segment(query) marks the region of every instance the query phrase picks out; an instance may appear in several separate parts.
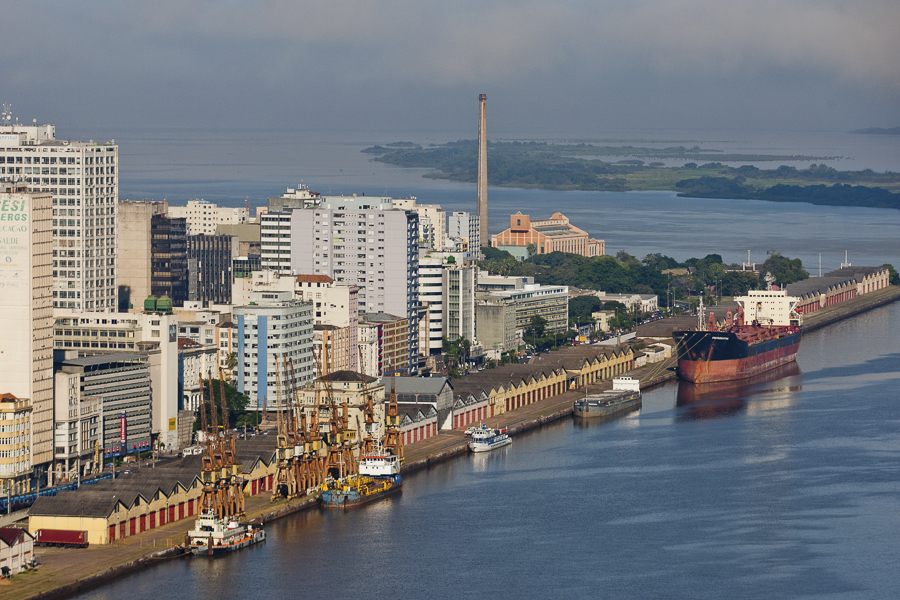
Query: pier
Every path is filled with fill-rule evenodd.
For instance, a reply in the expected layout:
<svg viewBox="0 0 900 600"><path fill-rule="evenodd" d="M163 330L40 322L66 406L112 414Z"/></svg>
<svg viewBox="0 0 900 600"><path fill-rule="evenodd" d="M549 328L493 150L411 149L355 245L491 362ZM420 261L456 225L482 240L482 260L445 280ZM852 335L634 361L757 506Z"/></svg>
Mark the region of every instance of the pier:
<svg viewBox="0 0 900 600"><path fill-rule="evenodd" d="M83 549L40 548L41 566L37 569L0 582L0 597L11 600L39 599L44 600L64 598L86 591L114 579L168 560L176 560L186 532L193 526L193 522L176 521L108 545L98 545ZM612 387L610 381L568 391L483 421L489 426L506 429L513 436L568 417L576 398ZM404 475L428 468L465 453L468 439L462 430L450 430L405 448L406 461L403 470ZM900 298L900 287L893 286L819 311L806 318L805 327L807 331L815 330L896 301ZM257 523L265 523L316 506L318 498L307 496L287 501L270 502L268 494L247 497L245 519ZM657 376L642 383L642 389L648 389L675 379L675 373L666 369ZM628 373L639 378L658 369L658 363Z"/></svg>

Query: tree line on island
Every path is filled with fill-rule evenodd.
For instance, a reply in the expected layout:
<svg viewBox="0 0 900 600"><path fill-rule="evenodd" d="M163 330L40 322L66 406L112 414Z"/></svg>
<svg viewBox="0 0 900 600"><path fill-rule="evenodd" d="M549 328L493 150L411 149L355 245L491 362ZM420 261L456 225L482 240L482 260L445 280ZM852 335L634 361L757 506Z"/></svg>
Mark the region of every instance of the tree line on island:
<svg viewBox="0 0 900 600"><path fill-rule="evenodd" d="M803 170L786 164L769 170L750 165L732 167L722 163L743 161L770 162L776 160L793 161L831 157L785 156L742 154L725 154L716 150L683 147L653 148L536 142L490 142L488 146L488 182L493 186L563 190L605 191L674 190L683 196L731 199L750 199L783 202L810 202L816 204L900 209L900 195L890 190L900 190L900 174L888 171L881 173L868 169L857 171L840 171L824 164L813 164ZM471 139L424 147L406 141L363 149L374 156L373 160L403 167L435 169L422 176L468 182L477 182L477 143ZM681 166L664 167L662 162L645 163L641 158L681 159L685 160L716 159L707 163L688 162ZM612 162L602 160L598 157L632 157Z"/></svg>

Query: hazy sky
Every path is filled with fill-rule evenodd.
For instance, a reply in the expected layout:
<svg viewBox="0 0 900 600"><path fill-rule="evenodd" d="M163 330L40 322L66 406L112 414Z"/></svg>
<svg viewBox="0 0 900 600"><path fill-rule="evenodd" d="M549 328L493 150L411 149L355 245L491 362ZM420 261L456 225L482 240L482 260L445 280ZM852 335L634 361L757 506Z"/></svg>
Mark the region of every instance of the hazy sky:
<svg viewBox="0 0 900 600"><path fill-rule="evenodd" d="M491 138L523 132L549 135L599 136L619 128L846 130L865 126L900 126L900 0L637 0L479 1L249 0L121 2L0 1L3 29L0 69L0 101L11 103L20 121L54 122L60 130L74 127L177 124L338 129L475 130L477 93L488 94Z"/></svg>

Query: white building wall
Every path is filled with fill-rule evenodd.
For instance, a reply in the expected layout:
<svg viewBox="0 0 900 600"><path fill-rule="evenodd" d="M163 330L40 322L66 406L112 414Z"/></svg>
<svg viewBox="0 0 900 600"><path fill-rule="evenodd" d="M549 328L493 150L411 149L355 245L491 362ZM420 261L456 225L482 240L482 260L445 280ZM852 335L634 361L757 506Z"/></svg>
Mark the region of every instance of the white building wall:
<svg viewBox="0 0 900 600"><path fill-rule="evenodd" d="M214 203L200 199L198 200L189 200L186 206L170 206L168 212L169 218L185 218L188 226L188 235L215 235L217 225L222 224L232 225L249 222L249 210L245 207L220 207Z"/></svg>
<svg viewBox="0 0 900 600"><path fill-rule="evenodd" d="M53 306L83 310L99 310L112 313L117 310L117 257L118 147L113 143L75 142L56 140L53 125L31 126L6 125L0 128L0 180L25 185L33 192L44 192L52 194L53 276Z"/></svg>

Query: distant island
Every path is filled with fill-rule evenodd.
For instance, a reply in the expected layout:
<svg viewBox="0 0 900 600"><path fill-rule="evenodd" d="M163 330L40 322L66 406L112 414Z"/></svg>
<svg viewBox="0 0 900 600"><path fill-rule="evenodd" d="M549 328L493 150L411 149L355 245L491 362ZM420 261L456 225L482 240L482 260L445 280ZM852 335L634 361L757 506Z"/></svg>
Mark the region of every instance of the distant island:
<svg viewBox="0 0 900 600"><path fill-rule="evenodd" d="M614 146L591 143L555 143L531 141L489 142L488 183L493 186L556 190L615 191L650 190L676 191L687 197L747 199L900 209L900 174L891 172L878 173L869 169L858 171L840 171L823 164L813 164L804 169L783 165L765 170L749 164L738 167L727 166L722 162L783 162L818 161L840 157L727 153L720 150L680 146L658 148L626 145ZM406 142L367 147L361 151L373 155L373 160L402 167L435 169L423 177L475 183L477 179L477 143L473 140L461 140L440 145L422 146ZM680 166L665 167L659 160L686 161Z"/></svg>
<svg viewBox="0 0 900 600"><path fill-rule="evenodd" d="M866 128L853 131L849 133L858 134L881 135L900 135L900 127L886 128L873 127L871 128Z"/></svg>

